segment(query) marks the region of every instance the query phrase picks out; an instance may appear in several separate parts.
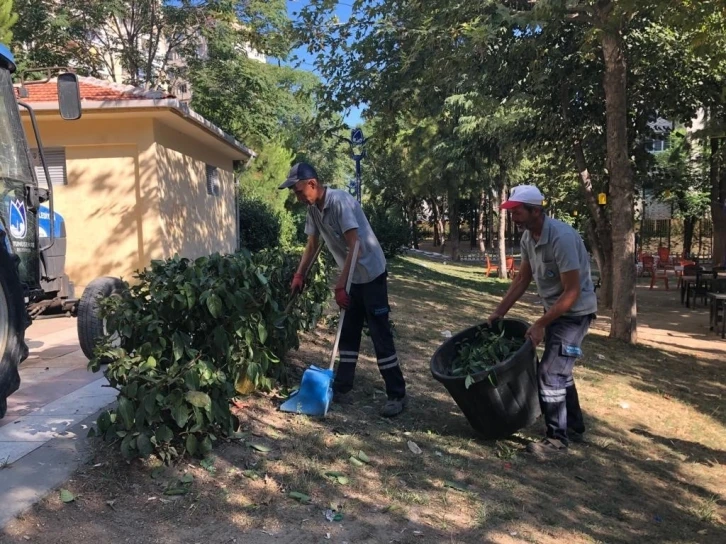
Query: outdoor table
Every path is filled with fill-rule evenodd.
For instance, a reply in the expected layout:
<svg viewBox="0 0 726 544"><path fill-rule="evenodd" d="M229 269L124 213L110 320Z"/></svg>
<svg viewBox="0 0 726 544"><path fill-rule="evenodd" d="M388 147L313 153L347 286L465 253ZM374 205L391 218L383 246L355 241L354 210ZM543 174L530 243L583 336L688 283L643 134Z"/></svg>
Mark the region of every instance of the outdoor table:
<svg viewBox="0 0 726 544"><path fill-rule="evenodd" d="M722 294L714 293L709 293L710 305L710 330L715 331L718 335L719 313L720 315L721 330L720 333L722 339L726 338L726 293Z"/></svg>

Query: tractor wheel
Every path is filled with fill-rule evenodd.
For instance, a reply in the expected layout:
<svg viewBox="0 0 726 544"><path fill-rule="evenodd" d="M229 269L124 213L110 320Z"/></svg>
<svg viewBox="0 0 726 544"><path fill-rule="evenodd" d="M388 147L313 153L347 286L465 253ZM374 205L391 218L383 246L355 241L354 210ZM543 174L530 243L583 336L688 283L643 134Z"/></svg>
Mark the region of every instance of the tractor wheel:
<svg viewBox="0 0 726 544"><path fill-rule="evenodd" d="M4 417L7 410L7 398L19 388L20 378L18 371L18 365L28 357L28 350L24 340L24 336L27 320L27 315L23 298L23 291L18 278L17 267L4 248L0 248L0 393L0 418Z"/></svg>
<svg viewBox="0 0 726 544"><path fill-rule="evenodd" d="M101 277L93 280L84 290L78 306L78 320L77 324L80 346L87 358L92 359L96 345L101 338L114 335L113 331L108 331L106 321L100 315L100 307L99 300L120 295L125 289L125 285L120 279L113 277Z"/></svg>

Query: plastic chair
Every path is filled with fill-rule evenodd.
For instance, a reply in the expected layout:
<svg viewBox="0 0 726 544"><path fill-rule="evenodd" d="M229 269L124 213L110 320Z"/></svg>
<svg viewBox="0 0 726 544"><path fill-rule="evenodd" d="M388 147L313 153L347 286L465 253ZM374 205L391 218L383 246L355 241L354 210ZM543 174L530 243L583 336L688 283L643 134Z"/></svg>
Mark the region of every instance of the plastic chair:
<svg viewBox="0 0 726 544"><path fill-rule="evenodd" d="M642 270L641 275L647 272L651 275L651 277L655 275L655 264L654 266L655 261L654 257L650 255L642 255L641 260L643 266Z"/></svg>
<svg viewBox="0 0 726 544"><path fill-rule="evenodd" d="M512 279L516 278L517 271L514 256L506 256L506 264L507 276Z"/></svg>
<svg viewBox="0 0 726 544"><path fill-rule="evenodd" d="M486 255L485 253L486 265L485 274L487 278L489 277L490 273L494 272L498 273L499 269L500 268L498 264L492 264L491 260L488 253Z"/></svg>
<svg viewBox="0 0 726 544"><path fill-rule="evenodd" d="M669 290L669 280L666 269L663 269L659 271L656 270L652 271L651 276L650 289L652 289L657 281L663 281L665 286L665 290Z"/></svg>
<svg viewBox="0 0 726 544"><path fill-rule="evenodd" d="M669 262L670 254L670 250L667 248L663 247L659 247L657 252L659 259L659 263L661 266L665 266Z"/></svg>

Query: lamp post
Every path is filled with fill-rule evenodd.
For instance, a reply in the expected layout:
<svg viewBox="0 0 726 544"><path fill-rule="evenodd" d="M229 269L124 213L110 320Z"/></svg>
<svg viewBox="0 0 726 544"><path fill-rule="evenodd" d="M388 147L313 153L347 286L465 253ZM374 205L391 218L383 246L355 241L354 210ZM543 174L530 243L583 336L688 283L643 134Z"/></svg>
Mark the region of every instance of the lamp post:
<svg viewBox="0 0 726 544"><path fill-rule="evenodd" d="M362 187L361 162L366 156L365 144L367 143L368 139L364 137L362 130L363 129L357 128L351 130L351 138L345 138L341 136L337 137L349 144L350 150L350 158L355 161L355 195L359 203L362 201ZM360 148L360 153L355 152L356 147Z"/></svg>

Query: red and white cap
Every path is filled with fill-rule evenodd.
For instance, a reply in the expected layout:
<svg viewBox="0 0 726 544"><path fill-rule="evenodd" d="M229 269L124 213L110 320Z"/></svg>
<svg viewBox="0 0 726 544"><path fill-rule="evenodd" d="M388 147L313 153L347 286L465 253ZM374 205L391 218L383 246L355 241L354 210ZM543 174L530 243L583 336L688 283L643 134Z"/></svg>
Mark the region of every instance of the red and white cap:
<svg viewBox="0 0 726 544"><path fill-rule="evenodd" d="M513 188L510 194L509 199L500 206L500 209L510 209L515 208L521 205L526 204L537 206L543 206L544 201L544 197L538 188L532 185L520 185Z"/></svg>

